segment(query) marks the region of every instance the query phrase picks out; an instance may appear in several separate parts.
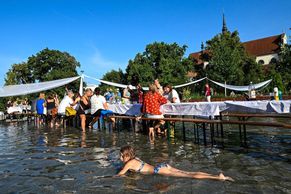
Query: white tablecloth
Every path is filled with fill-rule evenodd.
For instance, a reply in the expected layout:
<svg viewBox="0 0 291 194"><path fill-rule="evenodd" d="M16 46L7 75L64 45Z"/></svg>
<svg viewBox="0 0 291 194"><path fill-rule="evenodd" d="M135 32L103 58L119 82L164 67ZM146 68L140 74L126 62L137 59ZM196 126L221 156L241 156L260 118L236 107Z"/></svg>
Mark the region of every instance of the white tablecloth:
<svg viewBox="0 0 291 194"><path fill-rule="evenodd" d="M219 115L221 111L225 110L227 108L226 107L224 102L197 102L193 103L172 103L166 104L161 107L161 111L166 115L189 115L207 117L211 116L212 117Z"/></svg>
<svg viewBox="0 0 291 194"><path fill-rule="evenodd" d="M291 113L291 100L287 100L283 101L236 101L214 102L204 102L182 103L171 103L161 106L161 112L166 115L189 115L207 117L212 117L217 116L223 111L233 112L256 113ZM110 104L109 109L115 113L129 115L141 115L141 104Z"/></svg>
<svg viewBox="0 0 291 194"><path fill-rule="evenodd" d="M115 113L129 115L140 115L141 113L141 109L142 105L140 104L109 104L109 110L113 111Z"/></svg>
<svg viewBox="0 0 291 194"><path fill-rule="evenodd" d="M18 107L10 107L7 109L7 113L10 114L16 112L22 113L22 108L17 106Z"/></svg>
<svg viewBox="0 0 291 194"><path fill-rule="evenodd" d="M227 107L227 111L232 112L238 112L257 113L291 113L291 100L284 100L280 101L226 101L225 103Z"/></svg>

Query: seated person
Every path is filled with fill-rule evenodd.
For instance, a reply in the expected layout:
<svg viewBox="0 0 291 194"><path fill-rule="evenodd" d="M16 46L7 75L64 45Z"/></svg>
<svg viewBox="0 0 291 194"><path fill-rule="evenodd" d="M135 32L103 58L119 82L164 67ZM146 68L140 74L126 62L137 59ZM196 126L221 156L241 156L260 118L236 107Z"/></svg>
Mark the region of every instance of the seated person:
<svg viewBox="0 0 291 194"><path fill-rule="evenodd" d="M168 102L173 103L180 103L180 99L178 94L176 90L172 88L172 86L168 84L164 87L164 92L163 96L167 98Z"/></svg>
<svg viewBox="0 0 291 194"><path fill-rule="evenodd" d="M149 136L153 138L155 133L154 131L156 128L159 134L160 132L160 125L165 123L164 122L164 121L157 119L161 119L164 118L163 115L160 110L160 106L167 103L167 99L162 96L158 91L156 85L152 84L149 87L149 91L145 94L142 109L142 111L146 118L150 118L155 119L157 120L151 120L149 124Z"/></svg>
<svg viewBox="0 0 291 194"><path fill-rule="evenodd" d="M111 88L107 88L107 91L104 95L105 98L107 102L111 102L113 98L114 94L113 96L113 92Z"/></svg>
<svg viewBox="0 0 291 194"><path fill-rule="evenodd" d="M109 110L108 109L108 105L104 96L100 95L100 88L96 87L94 91L94 95L92 96L90 100L91 106L91 115L94 117L92 121L89 125L89 128L93 128L92 127L96 122L99 118L103 119L103 117L108 115L109 114L113 114L113 112ZM115 121L112 117L111 121L113 122Z"/></svg>
<svg viewBox="0 0 291 194"><path fill-rule="evenodd" d="M61 101L58 108L58 113L59 115L63 115L64 116L66 112L66 108L68 107L72 107L76 104L75 103L73 100L74 94L72 90L68 90L67 92L67 96L66 94L65 96Z"/></svg>

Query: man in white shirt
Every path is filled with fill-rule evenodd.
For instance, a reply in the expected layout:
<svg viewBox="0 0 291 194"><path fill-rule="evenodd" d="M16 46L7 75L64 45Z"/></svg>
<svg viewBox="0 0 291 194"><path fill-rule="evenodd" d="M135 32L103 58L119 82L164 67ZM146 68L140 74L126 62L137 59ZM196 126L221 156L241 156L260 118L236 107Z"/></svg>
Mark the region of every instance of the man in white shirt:
<svg viewBox="0 0 291 194"><path fill-rule="evenodd" d="M66 93L68 93L62 100L59 105L58 110L58 114L63 115L65 115L66 109L66 108L74 105L74 103L73 99L74 93L70 90Z"/></svg>
<svg viewBox="0 0 291 194"><path fill-rule="evenodd" d="M100 88L96 87L94 91L94 95L92 96L90 100L91 104L91 115L94 117L92 121L89 125L89 128L93 128L92 127L99 118L101 118L101 119L109 114L113 114L113 112L109 110L108 109L108 105L104 96L100 95ZM112 119L110 119L114 122L116 120Z"/></svg>

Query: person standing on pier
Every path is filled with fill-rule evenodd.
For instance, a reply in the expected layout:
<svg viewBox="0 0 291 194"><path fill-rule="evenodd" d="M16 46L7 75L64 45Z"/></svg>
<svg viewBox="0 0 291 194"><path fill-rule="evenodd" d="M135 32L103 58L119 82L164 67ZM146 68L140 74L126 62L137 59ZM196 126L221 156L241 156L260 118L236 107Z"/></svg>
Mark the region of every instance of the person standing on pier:
<svg viewBox="0 0 291 194"><path fill-rule="evenodd" d="M79 105L77 112L80 117L81 121L81 127L83 132L85 132L86 124L86 116L87 112L90 108L91 106L90 102L90 98L92 95L92 90L89 88L88 87L85 91L84 95L82 96L80 100Z"/></svg>
<svg viewBox="0 0 291 194"><path fill-rule="evenodd" d="M58 109L57 108L59 104L59 101L56 93L55 95L51 94L50 94L46 100L47 108L47 116L49 123L50 121L50 125L51 129L53 127L55 123L55 119L57 114Z"/></svg>
<svg viewBox="0 0 291 194"><path fill-rule="evenodd" d="M137 84L136 88L137 88L138 99L138 103L141 104L143 103L143 100L145 92L142 87L141 84Z"/></svg>
<svg viewBox="0 0 291 194"><path fill-rule="evenodd" d="M40 93L38 100L36 102L36 111L38 116L37 123L38 125L42 125L44 123L45 115L45 108L46 106L45 95L44 93Z"/></svg>
<svg viewBox="0 0 291 194"><path fill-rule="evenodd" d="M208 83L206 83L205 86L205 91L204 89L205 95L205 97L207 102L211 102L211 89Z"/></svg>

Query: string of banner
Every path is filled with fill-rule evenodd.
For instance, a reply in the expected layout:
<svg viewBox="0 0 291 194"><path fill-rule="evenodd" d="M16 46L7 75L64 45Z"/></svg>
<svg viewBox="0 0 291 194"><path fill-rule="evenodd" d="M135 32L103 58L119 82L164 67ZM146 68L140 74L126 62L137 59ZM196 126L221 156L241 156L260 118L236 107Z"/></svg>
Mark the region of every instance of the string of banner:
<svg viewBox="0 0 291 194"><path fill-rule="evenodd" d="M207 77L205 77L194 81L179 85L173 86L173 88L179 88L194 84L198 83L206 79L215 84L219 86L230 90L239 91L246 91L250 90L250 86L252 89L256 89L256 90L260 88L265 87L269 84L271 83L272 79L259 83L255 84L251 84L246 86L241 86L229 85L225 83L220 83L210 79ZM112 82L99 79L86 75L81 76L84 78L86 78L92 79L101 83L117 87L124 88L131 87L132 89L136 89L136 87L134 86L117 83ZM148 87L143 87L144 90L148 90Z"/></svg>

